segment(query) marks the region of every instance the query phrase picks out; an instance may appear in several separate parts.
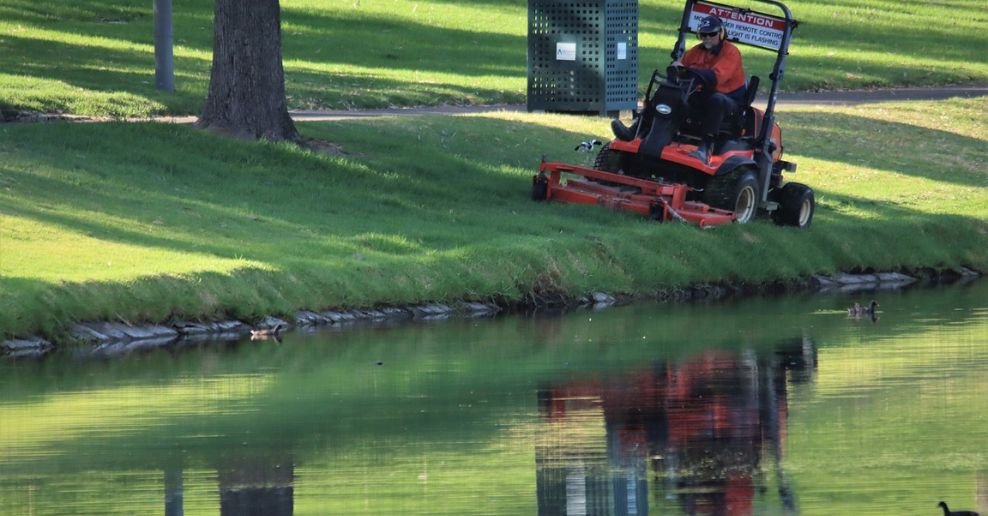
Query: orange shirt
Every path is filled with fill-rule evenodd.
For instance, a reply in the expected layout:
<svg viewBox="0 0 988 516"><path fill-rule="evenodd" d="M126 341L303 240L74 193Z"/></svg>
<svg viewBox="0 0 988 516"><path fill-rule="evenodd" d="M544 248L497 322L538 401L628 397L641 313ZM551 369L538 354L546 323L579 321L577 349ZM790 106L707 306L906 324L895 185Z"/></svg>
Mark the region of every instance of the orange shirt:
<svg viewBox="0 0 988 516"><path fill-rule="evenodd" d="M739 49L732 43L726 40L721 43L719 47L715 47L715 52L707 50L702 44L695 45L682 56L681 63L686 67L706 69L712 70L716 78L715 92L728 94L742 87L747 83L742 63L742 59Z"/></svg>

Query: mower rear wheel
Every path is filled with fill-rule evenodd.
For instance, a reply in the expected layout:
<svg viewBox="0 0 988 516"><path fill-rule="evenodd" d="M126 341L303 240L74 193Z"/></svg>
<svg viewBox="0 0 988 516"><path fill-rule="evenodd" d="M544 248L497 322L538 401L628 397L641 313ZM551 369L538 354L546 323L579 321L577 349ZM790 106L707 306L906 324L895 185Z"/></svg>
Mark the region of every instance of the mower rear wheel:
<svg viewBox="0 0 988 516"><path fill-rule="evenodd" d="M724 175L712 177L707 183L703 196L704 202L716 208L732 211L736 217L735 221L742 224L747 223L754 219L757 213L759 198L759 189L757 176L754 170L747 168L741 168Z"/></svg>
<svg viewBox="0 0 988 516"><path fill-rule="evenodd" d="M776 196L779 207L772 214L772 219L777 225L790 226L805 228L809 226L812 221L815 209L815 198L812 188L800 183L786 183Z"/></svg>

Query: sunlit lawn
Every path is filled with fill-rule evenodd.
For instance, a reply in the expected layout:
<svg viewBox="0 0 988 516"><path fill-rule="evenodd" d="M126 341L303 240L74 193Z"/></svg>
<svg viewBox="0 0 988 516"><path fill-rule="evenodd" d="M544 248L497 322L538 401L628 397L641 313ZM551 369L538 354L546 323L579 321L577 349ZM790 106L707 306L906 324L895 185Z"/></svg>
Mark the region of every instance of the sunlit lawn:
<svg viewBox="0 0 988 516"><path fill-rule="evenodd" d="M281 1L287 96L292 109L349 108L450 104L525 103L528 2L513 0L458 3L445 1L363 0L328 2L313 0ZM0 5L0 108L74 113L85 115L145 116L164 113L196 114L205 98L212 53L212 3L189 0L174 1L176 93L162 93L154 89L153 4L143 0L71 1L4 0ZM981 0L956 0L934 3L912 1L891 6L878 0L842 3L793 0L789 5L800 24L795 33L783 87L788 91L879 86L988 83L988 63L981 53L988 45ZM639 67L643 81L654 67L667 65L682 2L647 0L640 3ZM774 55L751 47L745 51L749 73L767 77Z"/></svg>
<svg viewBox="0 0 988 516"><path fill-rule="evenodd" d="M591 136L607 138L607 121L595 118L504 113L467 116L421 116L300 125L305 136L334 141L346 154L326 155L286 145L233 141L175 124L23 124L0 126L0 242L1 246L0 333L55 332L74 320L162 321L180 317L254 317L297 310L452 299L520 299L535 289L556 289L576 296L597 289L619 292L645 292L707 281L759 282L864 267L882 268L964 265L987 268L988 206L984 112L988 98L930 103L897 103L838 108L790 107L780 112L787 158L800 164L795 179L815 188L820 208L809 231L779 228L768 222L703 231L681 225L658 225L627 215L589 207L538 204L528 200L530 179L541 157L581 162L591 155L572 153L573 143Z"/></svg>

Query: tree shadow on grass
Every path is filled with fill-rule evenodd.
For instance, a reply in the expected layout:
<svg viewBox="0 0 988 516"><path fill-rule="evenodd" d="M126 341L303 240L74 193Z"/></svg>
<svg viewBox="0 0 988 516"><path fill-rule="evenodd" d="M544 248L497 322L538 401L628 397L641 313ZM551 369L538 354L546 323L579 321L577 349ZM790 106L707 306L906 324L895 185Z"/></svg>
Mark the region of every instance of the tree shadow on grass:
<svg viewBox="0 0 988 516"><path fill-rule="evenodd" d="M199 136L190 128L162 128L154 124L108 127L64 127L67 132L88 135L82 141L66 134L65 140L81 147L72 150L42 143L32 151L17 151L17 158L57 172L46 177L26 172L8 171L17 178L19 194L4 210L102 239L187 252L204 252L223 257L244 256L245 245L260 260L276 264L288 257L280 250L303 244L321 231L346 238L385 227L390 231L422 231L414 221L443 217L454 206L472 207L457 219L462 223L483 225L483 220L527 197L527 177L511 171L536 171L540 155L575 163L586 156L572 152L572 142L582 141L589 135L492 118L425 116L415 118L348 122L354 140L341 142L355 157L333 158L282 148ZM975 146L981 141L950 133L841 115L787 113L787 138L797 153L828 161L842 158L848 164L883 167L866 145L856 152L852 140L826 132L823 127L851 128L858 134L893 132L908 147L918 139L941 139L950 147ZM984 180L973 174L956 174L931 167L921 161L899 172L966 186L984 186ZM180 135L174 146L192 159L175 159L155 148L142 153L130 143L136 138L163 141ZM133 227L149 226L159 214L178 213L175 217L165 217L163 231L152 233L85 217L82 213L104 214L121 221L134 220ZM347 245L323 243L320 254L332 256L356 251ZM305 133L332 138L334 124L314 124ZM271 231L275 245L249 241L259 227ZM441 199L448 190L448 205L420 204L416 199ZM814 140L813 147L799 148L799 140ZM104 166L117 160L112 156L128 156L125 163ZM195 238L208 228L216 238ZM337 216L352 220L344 226L335 222ZM70 205L73 213L51 208ZM833 138L833 145L818 143ZM530 209L534 203L519 203Z"/></svg>
<svg viewBox="0 0 988 516"><path fill-rule="evenodd" d="M478 30L439 28L423 23L341 9L309 10L283 6L283 51L292 109L368 107L372 106L518 102L523 99L526 70L526 37L484 31L482 19L477 22ZM169 95L153 89L153 16L150 5L125 0L73 3L39 4L25 0L11 0L2 7L5 21L146 46L145 52L107 50L30 38L30 29L0 38L0 70L25 76L65 82L90 90L131 94L164 105L171 113L195 113L205 97L210 59L176 56L178 92ZM930 44L946 37L934 25L902 28L881 23L862 32L855 25L826 25L827 39L840 57L800 57L798 32L789 68L790 84L811 85L847 83L863 85L881 83L884 77L905 77L905 83L966 82L977 79L977 71L969 68L956 72L947 64L932 77L909 56L926 54ZM212 12L208 3L181 1L174 6L176 43L195 52L211 53ZM681 9L648 4L640 7L640 30L643 35L661 37L671 46ZM668 62L668 48L639 49L640 83L645 81L653 68L663 68ZM976 45L946 45L938 47L938 58L946 62L977 62ZM897 41L895 51L903 54L898 63L865 61L854 57L862 51L889 53L887 41ZM766 77L770 56L746 51L751 73ZM519 25L526 25L523 2L486 0L487 8L517 9ZM470 78L500 77L499 86L471 87ZM427 75L421 79L387 80L396 70ZM805 77L800 61L813 64L814 77ZM820 25L806 22L801 30L817 31ZM355 68L358 72L334 71L340 66ZM447 76L463 76L465 81L451 81ZM327 71L311 71L313 65ZM54 102L51 109L65 107ZM977 41L986 36L973 34ZM84 105L81 98L74 106Z"/></svg>
<svg viewBox="0 0 988 516"><path fill-rule="evenodd" d="M352 246L318 238L319 233L347 240L379 228L383 233L420 229L415 221L449 216L450 206L416 201L441 198L451 189L458 191L450 205L501 199L500 190L512 187L489 174L493 165L463 158L461 154L443 152L441 144L419 143L416 136L381 130L373 121L363 136L367 145L383 155L405 155L411 147L425 149L411 162L326 157L282 147L230 140L202 133L188 127L170 127L157 124L122 124L60 127L66 142L34 140L31 149L21 148L15 151L17 163L54 173L40 175L20 168L4 171L16 190L4 207L4 212L64 228L97 239L231 258L249 253L258 260L275 264L295 257L283 251L299 245L322 247L317 255L337 256L358 251L364 244ZM152 140L166 147L134 148L134 140ZM160 152L170 146L183 149L182 157ZM477 222L477 210L469 210L465 220ZM431 117L432 123L442 127L447 117ZM506 124L495 132L510 134L513 124ZM32 132L46 129L36 126L11 129ZM257 232L270 231L270 237L257 242ZM439 140L444 136L426 131L427 140ZM338 217L345 217L348 223L340 225ZM154 219L163 219L155 229ZM179 135L172 144L164 142Z"/></svg>
<svg viewBox="0 0 988 516"><path fill-rule="evenodd" d="M33 55L32 61L21 60L5 63L3 72L12 75L34 78L38 81L57 81L82 89L77 92L67 91L62 94L51 94L46 86L30 85L41 90L36 93L29 91L17 92L13 98L26 97L31 102L44 102L42 109L53 112L86 113L94 101L90 99L92 92L99 92L119 99L130 106L124 106L120 112L98 112L89 114L106 115L126 115L147 109L151 115L167 112L193 112L204 100L205 90L196 91L183 84L174 92L167 93L156 90L154 84L154 57L152 52L147 53L103 48L96 50L80 45L49 41L21 36L7 36L0 39L0 56ZM208 80L210 62L202 60L176 57L176 80L181 83L197 75ZM152 108L158 102L166 108L162 111Z"/></svg>
<svg viewBox="0 0 988 516"><path fill-rule="evenodd" d="M77 2L61 0L54 0L46 2L37 2L30 0L5 0L0 7L0 13L7 22L22 24L88 23L111 22L121 23L140 19L151 14L151 6L142 5L138 7L132 0L88 0L84 2Z"/></svg>
<svg viewBox="0 0 988 516"><path fill-rule="evenodd" d="M779 118L788 152L831 162L838 162L881 170L893 170L899 173L959 185L979 187L988 186L988 176L975 166L988 160L988 153L984 139L942 130L839 113L800 111L780 111ZM969 158L962 168L943 162L945 156L958 159ZM945 149L958 149L955 153L945 154ZM961 150L967 151L967 156L960 155ZM896 109L892 104L890 110Z"/></svg>
<svg viewBox="0 0 988 516"><path fill-rule="evenodd" d="M348 122L336 141L352 154L334 158L283 146L223 139L187 127L144 124L21 126L7 129L8 161L0 170L9 191L4 196L4 213L59 227L90 238L98 249L100 240L154 249L263 263L270 270L241 270L226 274L199 270L191 281L150 271L144 282L181 285L186 282L192 296L198 295L194 283L207 277L220 292L224 283L265 285L256 294L261 298L282 299L273 288L305 289L307 273L322 275L323 292L298 295L291 299L317 299L365 273L380 275L396 267L469 274L460 262L523 256L527 259L555 252L596 254L596 246L622 237L638 242L646 235L669 233L678 241L685 227L647 226L639 218L594 207L535 203L529 199L530 180L544 152L552 158L576 163L582 155L572 152L573 144L588 135L529 122L485 117L422 116ZM823 185L812 185L822 201L816 222L808 233L786 232L767 223L751 226L751 230L797 247L795 241L816 246L839 267L867 264L877 256L879 266L909 254L901 235L917 235L944 249L947 259L958 258L947 242L961 242L960 251L985 239L984 222L969 217L918 212L910 207L833 194ZM341 123L315 123L302 126L303 134L332 138ZM64 282L58 291L87 291L94 283ZM704 241L730 239L731 229L702 234ZM108 282L105 288L129 292L132 285ZM676 247L661 246L648 253L677 253ZM863 209L872 213L866 222L851 214ZM134 141L154 141L157 145L135 149ZM952 140L951 145L970 144L964 138ZM285 305L284 310L319 307ZM960 185L978 184L965 177ZM335 288L325 282L341 281Z"/></svg>
<svg viewBox="0 0 988 516"><path fill-rule="evenodd" d="M286 65L286 82L291 108L339 108L375 106L518 102L523 99L526 56L525 38L490 32L439 28L422 23L402 22L384 16L353 18L331 12L324 15L285 8L283 23L293 28L283 35L283 55ZM88 47L84 44L59 43L33 36L30 30L0 38L0 56L32 56L31 60L0 58L4 72L44 80L56 80L88 90L119 94L127 93L168 106L167 112L196 113L205 97L211 63L207 59L176 56L177 93L164 93L154 89L153 20L144 18L123 29L105 24L55 23L53 30L73 31L135 45L147 45L145 52ZM196 51L211 53L211 39L196 36L189 42L180 37L187 25L201 25L212 16L209 12L175 18L178 44ZM56 101L46 108L55 111L86 112L82 91L77 99ZM515 77L514 85L475 87L469 77ZM12 18L44 27L46 21L43 13ZM107 7L72 15L87 19L115 9ZM441 78L447 75L466 76L460 84ZM329 71L341 66L358 70L353 72ZM312 71L312 66L326 66L326 71Z"/></svg>

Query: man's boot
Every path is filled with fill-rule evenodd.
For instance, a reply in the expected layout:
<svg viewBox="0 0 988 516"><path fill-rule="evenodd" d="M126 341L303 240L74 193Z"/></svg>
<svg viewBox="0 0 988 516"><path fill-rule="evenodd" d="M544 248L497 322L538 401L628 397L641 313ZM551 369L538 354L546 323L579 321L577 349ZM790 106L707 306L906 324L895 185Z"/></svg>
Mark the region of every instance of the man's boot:
<svg viewBox="0 0 988 516"><path fill-rule="evenodd" d="M697 149L689 153L689 155L701 161L705 164L709 162L709 152L711 147L710 143L706 138L698 145Z"/></svg>
<svg viewBox="0 0 988 516"><path fill-rule="evenodd" d="M612 130L616 138L623 141L632 141L636 135L640 119L641 118L636 118L630 127L626 127L619 119L612 119L611 124Z"/></svg>

